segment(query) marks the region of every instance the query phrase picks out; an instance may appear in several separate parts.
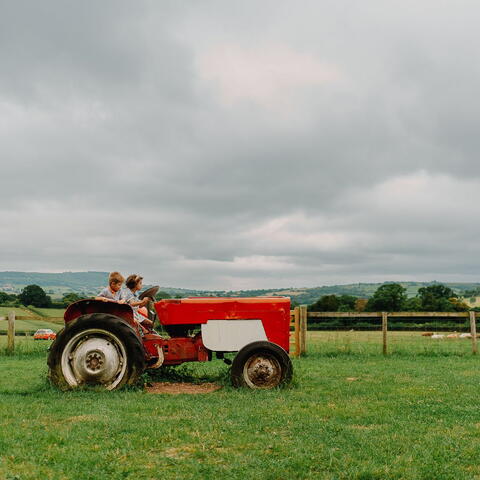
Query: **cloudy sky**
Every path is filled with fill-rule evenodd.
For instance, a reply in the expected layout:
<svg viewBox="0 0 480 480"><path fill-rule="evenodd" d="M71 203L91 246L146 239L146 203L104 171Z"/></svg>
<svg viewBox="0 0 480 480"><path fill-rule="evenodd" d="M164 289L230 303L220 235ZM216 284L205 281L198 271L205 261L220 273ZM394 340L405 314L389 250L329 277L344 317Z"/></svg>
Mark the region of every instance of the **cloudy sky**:
<svg viewBox="0 0 480 480"><path fill-rule="evenodd" d="M307 286L365 281L403 280L480 281L480 229L478 199L480 184L480 56L479 1L406 0L226 1L0 1L0 270L43 271L116 270L143 273L147 280L164 286L229 289Z"/></svg>

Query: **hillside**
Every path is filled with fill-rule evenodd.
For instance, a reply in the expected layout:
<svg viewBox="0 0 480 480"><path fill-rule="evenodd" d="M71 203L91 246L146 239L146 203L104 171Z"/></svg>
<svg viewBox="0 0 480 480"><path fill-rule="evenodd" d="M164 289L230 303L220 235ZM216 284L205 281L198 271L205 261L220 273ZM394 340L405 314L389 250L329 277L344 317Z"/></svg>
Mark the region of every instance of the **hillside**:
<svg viewBox="0 0 480 480"><path fill-rule="evenodd" d="M25 285L35 284L40 286L50 294L54 296L60 296L67 292L75 292L87 295L97 292L105 283L108 273L91 271L87 272L40 273L34 272L19 272L8 271L4 272L0 272L0 290L9 293L19 293Z"/></svg>
<svg viewBox="0 0 480 480"><path fill-rule="evenodd" d="M87 296L96 294L104 285L108 276L107 272L88 271L90 272L81 272L45 273L27 272L0 272L0 291L11 293L19 293L24 286L35 283L45 289L47 293L55 297L60 297L67 292L74 292ZM365 298L369 298L382 283L354 283L350 284L299 288L267 289L257 289L236 291L187 289L161 286L161 290L165 291L173 296L241 296L284 295L289 296L296 302L300 304L312 303L323 295L332 294L341 295L345 294ZM480 287L480 283L452 283L446 282L445 284L459 294ZM407 289L408 296L414 296L420 287L438 283L433 281L431 282L399 282Z"/></svg>

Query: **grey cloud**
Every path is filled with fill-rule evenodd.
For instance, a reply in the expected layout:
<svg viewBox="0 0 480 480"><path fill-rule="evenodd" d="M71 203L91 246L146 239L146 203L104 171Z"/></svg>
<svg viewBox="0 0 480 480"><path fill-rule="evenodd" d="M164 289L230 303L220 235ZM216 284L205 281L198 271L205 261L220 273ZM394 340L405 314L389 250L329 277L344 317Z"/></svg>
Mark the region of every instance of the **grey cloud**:
<svg viewBox="0 0 480 480"><path fill-rule="evenodd" d="M480 8L470 1L440 8L436 2L398 3L372 2L304 2L301 7L288 2L186 2L101 2L2 2L0 18L0 155L2 185L0 212L8 222L0 227L0 269L28 270L121 269L143 272L166 285L209 288L306 285L404 276L408 279L469 278L478 266L477 257L474 194L479 174L476 90L479 78L476 19ZM244 79L251 89L236 95L246 84L225 85L232 77L218 78L229 66L220 64L206 76L199 58L228 46L226 59L244 67L251 60L253 68ZM314 83L289 73L281 63L296 59L302 64L327 65L339 74L336 80ZM415 189L403 196L391 193L388 181L424 175L429 189L444 189L443 176L451 182L446 194L432 190L430 203ZM221 89L226 86L233 97L226 102ZM286 222L269 230L270 222ZM269 67L281 73L269 77ZM273 85L259 85L266 77ZM461 193L465 187L473 198Z"/></svg>

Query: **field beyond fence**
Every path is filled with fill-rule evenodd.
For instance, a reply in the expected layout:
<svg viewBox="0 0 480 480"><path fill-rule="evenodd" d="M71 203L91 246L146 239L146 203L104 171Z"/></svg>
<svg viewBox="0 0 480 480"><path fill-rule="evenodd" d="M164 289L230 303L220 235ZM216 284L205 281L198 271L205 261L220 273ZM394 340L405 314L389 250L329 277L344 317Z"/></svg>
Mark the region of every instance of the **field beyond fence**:
<svg viewBox="0 0 480 480"><path fill-rule="evenodd" d="M445 332L426 340L431 343L435 340L446 339L449 344L453 344L460 339L464 345L470 342L473 355L478 353L476 324L477 318L477 313L473 311L465 312L308 312L306 306L299 306L290 312L290 324L291 332L290 353L297 357L307 352L307 346L306 333L310 326L316 326L315 330L325 330L330 323L326 323L321 329L315 322L334 319L341 319L335 331L351 331L357 334L348 336L350 345L354 343L356 338L360 339L358 332L366 329L359 320L366 319L377 323L376 327L371 324L368 330L373 331L377 329L381 332L381 336L375 335L369 337L375 340L385 356L391 349L396 349L395 339L401 336L391 337L398 319L428 319L429 323L423 325L423 333L428 329L432 333ZM10 309L10 313L15 313L14 324L12 331L14 335L32 335L38 328L49 328L56 332L63 327L63 316L48 316L42 317L34 316L27 309ZM0 335L8 333L8 318L0 316ZM457 320L450 323L450 329L446 331L444 319ZM470 336L467 341L466 337L461 338L458 332L468 332ZM440 329L432 320L438 319L442 321ZM4 315L9 311L5 308L0 312ZM56 309L55 314L58 315L64 311ZM445 349L451 351L450 346ZM419 330L416 335L421 335Z"/></svg>

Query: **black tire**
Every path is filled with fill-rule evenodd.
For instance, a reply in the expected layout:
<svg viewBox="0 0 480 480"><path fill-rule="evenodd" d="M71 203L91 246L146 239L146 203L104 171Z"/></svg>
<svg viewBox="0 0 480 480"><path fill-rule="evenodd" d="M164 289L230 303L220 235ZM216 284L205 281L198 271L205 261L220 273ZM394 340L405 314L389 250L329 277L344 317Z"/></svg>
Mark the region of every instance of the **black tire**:
<svg viewBox="0 0 480 480"><path fill-rule="evenodd" d="M133 328L122 319L110 314L95 313L78 317L59 332L51 346L48 358L49 374L50 381L61 390L71 389L85 385L102 385L108 390L118 389L126 385L135 384L145 369L145 352L141 341Z"/></svg>
<svg viewBox="0 0 480 480"><path fill-rule="evenodd" d="M231 369L231 379L234 387L244 387L254 389L269 389L289 384L292 379L293 369L291 361L289 356L285 350L276 344L266 341L258 341L247 345L240 350L234 359Z"/></svg>

